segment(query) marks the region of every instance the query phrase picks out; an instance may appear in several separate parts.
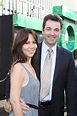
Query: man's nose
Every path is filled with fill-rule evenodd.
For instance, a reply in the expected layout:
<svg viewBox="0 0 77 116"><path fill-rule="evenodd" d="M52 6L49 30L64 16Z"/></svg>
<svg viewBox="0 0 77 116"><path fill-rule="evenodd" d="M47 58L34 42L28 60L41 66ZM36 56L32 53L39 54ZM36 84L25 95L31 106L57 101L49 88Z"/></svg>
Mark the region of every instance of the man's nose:
<svg viewBox="0 0 77 116"><path fill-rule="evenodd" d="M50 33L52 35L54 35L54 30L51 30Z"/></svg>

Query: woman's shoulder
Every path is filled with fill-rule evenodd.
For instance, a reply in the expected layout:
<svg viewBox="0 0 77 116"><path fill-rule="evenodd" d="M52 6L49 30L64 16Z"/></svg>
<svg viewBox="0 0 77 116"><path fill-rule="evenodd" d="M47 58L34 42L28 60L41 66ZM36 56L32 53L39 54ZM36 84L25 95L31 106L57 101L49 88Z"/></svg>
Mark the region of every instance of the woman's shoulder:
<svg viewBox="0 0 77 116"><path fill-rule="evenodd" d="M21 66L22 63L18 63L14 64L13 68L21 69L22 68L22 64Z"/></svg>
<svg viewBox="0 0 77 116"><path fill-rule="evenodd" d="M21 63L16 63L13 67L13 69L11 71L11 75L14 79L15 76L15 79L20 79L20 77L23 81L24 75L25 77L25 72L23 67L22 67ZM23 78L21 78L22 76Z"/></svg>
<svg viewBox="0 0 77 116"><path fill-rule="evenodd" d="M22 63L17 63L12 67L12 71L15 72L22 72L23 70Z"/></svg>

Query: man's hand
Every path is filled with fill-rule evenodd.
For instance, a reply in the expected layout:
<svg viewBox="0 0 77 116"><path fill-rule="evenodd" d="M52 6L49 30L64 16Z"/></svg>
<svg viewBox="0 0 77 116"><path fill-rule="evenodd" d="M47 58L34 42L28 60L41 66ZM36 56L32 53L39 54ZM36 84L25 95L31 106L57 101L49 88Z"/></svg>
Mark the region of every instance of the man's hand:
<svg viewBox="0 0 77 116"><path fill-rule="evenodd" d="M10 100L6 101L6 102L4 106L5 111L9 113L13 110L12 106L10 102ZM25 112L26 114L25 110L29 110L29 106L27 105L26 104L23 100L24 99L20 98L20 104L24 114Z"/></svg>
<svg viewBox="0 0 77 116"><path fill-rule="evenodd" d="M25 110L29 110L29 106L27 105L26 104L23 100L24 99L20 98L20 104L24 114L25 112L26 114Z"/></svg>

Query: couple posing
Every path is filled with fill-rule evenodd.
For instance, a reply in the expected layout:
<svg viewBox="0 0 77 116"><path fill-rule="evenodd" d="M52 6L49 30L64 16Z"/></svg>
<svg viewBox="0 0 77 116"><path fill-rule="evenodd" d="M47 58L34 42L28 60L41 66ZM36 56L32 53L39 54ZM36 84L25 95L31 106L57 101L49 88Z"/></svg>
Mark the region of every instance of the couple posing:
<svg viewBox="0 0 77 116"><path fill-rule="evenodd" d="M77 116L76 114L75 103L75 66L73 56L71 52L57 45L57 41L59 40L63 24L62 18L57 15L53 14L48 14L48 15L44 17L42 29L43 38L44 36L43 42L38 45L38 39L36 34L34 31L25 28L20 30L13 42L12 49L13 58L13 62L11 68L11 75L10 73L11 80L10 85L11 83L10 92L10 101L13 111L8 115L11 116L64 116L64 89L66 93L67 116ZM52 64L51 62L52 68L50 78L49 92L48 93L44 98L39 98L40 94L39 92L44 83L42 83L42 72L45 59L47 54L48 54L48 50L49 48L52 49ZM44 86L44 90L46 90L46 87L48 86ZM7 108L4 109L8 110ZM39 104L39 109L38 107ZM39 83L40 81L40 85Z"/></svg>

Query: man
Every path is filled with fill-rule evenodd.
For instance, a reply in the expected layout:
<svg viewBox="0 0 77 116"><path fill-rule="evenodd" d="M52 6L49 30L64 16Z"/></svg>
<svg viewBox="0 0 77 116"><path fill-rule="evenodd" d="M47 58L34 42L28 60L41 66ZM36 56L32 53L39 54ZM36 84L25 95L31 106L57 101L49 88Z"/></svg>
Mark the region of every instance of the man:
<svg viewBox="0 0 77 116"><path fill-rule="evenodd" d="M59 16L50 14L44 17L42 32L44 39L40 46L39 57L38 55L39 67L38 75L40 82L42 77L40 77L40 76L42 72L44 62L46 55L46 51L44 51L48 48L51 48L53 50L52 55L52 70L50 86L49 95L46 96L43 100L44 101L40 101L39 114L39 116L63 116L64 114L64 90L66 91L67 109L67 115L70 116L74 116L76 115L74 111L75 109L75 103L74 99L75 95L75 74L74 69L75 67L72 53L65 49L57 45L57 41L59 40L61 32L62 26L62 20Z"/></svg>
<svg viewBox="0 0 77 116"><path fill-rule="evenodd" d="M73 52L74 59L75 65L75 82L76 94L76 105L77 103L77 50L76 48ZM77 105L76 108L77 110Z"/></svg>
<svg viewBox="0 0 77 116"><path fill-rule="evenodd" d="M37 62L38 67L37 74L39 80L41 84L40 89L40 95L42 91L43 82L42 84L42 75L44 62L48 53L47 54L48 49L51 49L51 57L52 61L51 66L52 64L51 69L50 82L49 91L47 95L44 98L40 97L39 108L39 116L64 116L64 89L66 93L67 115L70 116L77 116L75 112L75 78L75 66L73 56L71 52L57 45L57 41L59 40L61 32L62 26L62 20L58 15L48 14L48 15L44 17L42 31L42 33L44 37L43 41L39 46L38 63ZM22 104L22 109L26 109L26 104L25 106L23 102ZM47 89L47 86L44 86L44 90ZM45 85L45 83L43 84ZM47 69L48 71L48 68Z"/></svg>

